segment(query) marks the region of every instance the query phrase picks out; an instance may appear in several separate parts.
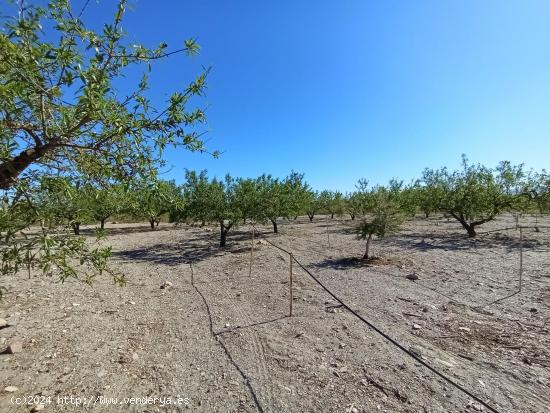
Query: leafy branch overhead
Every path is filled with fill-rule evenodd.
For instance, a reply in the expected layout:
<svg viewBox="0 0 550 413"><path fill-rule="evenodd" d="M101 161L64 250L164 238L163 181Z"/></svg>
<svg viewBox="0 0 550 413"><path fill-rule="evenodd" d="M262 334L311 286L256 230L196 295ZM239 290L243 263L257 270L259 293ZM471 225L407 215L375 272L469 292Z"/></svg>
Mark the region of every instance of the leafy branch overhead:
<svg viewBox="0 0 550 413"><path fill-rule="evenodd" d="M69 0L51 0L44 6L16 2L12 16L5 19L0 34L0 188L3 192L0 213L0 256L3 273L16 271L23 263L29 268L41 268L43 272L61 274L62 278L77 274L76 266L95 273L105 271L109 249L69 236L69 232L79 233L80 224L96 218L104 224L107 217L120 211L120 204L135 177L153 182L158 168L163 165L163 152L169 145L191 151L208 152L203 140L206 116L197 99L204 95L209 68L201 67L192 81L174 81L176 88L169 93L165 103L150 99L149 81L155 61L171 57L177 59L197 54L200 48L194 39L182 40L179 46L170 50L165 42L153 48L129 42L122 25L128 1L121 0L113 4L113 18L98 30L92 30L84 22L84 10L74 11ZM137 73L140 77L133 86L121 87L129 82Z"/></svg>
<svg viewBox="0 0 550 413"><path fill-rule="evenodd" d="M82 20L74 15L69 2L65 0L52 0L45 8L33 6L26 7L20 17L8 21L0 38L0 134L1 138L0 161L0 189L8 189L14 186L23 173L37 164L65 171L71 169L94 176L105 175L122 178L150 167L160 156L167 145L181 146L193 151L207 151L196 126L205 122L205 113L200 107L190 107L193 96L201 96L205 89L208 69L204 69L194 80L172 93L168 101L162 107L156 107L147 96L148 84L152 62L178 53L197 54L199 47L194 40L184 40L182 48L169 52L165 43L150 49L140 44L128 44L121 24L126 8L126 1L120 1L113 19L100 33L88 29ZM117 90L116 81L134 67L142 68L142 78L133 90ZM43 28L53 26L47 33Z"/></svg>

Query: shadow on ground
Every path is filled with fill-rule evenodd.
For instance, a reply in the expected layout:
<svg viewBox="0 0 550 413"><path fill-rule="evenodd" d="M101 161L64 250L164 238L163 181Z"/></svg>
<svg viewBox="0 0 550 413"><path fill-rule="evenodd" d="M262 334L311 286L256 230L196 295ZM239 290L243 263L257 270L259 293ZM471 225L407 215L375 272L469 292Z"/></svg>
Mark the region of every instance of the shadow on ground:
<svg viewBox="0 0 550 413"><path fill-rule="evenodd" d="M164 243L159 243L146 247L137 248L114 252L115 256L123 260L149 262L171 266L206 260L214 256L221 256L230 253L247 253L250 249L239 242L249 240L250 236L246 233L236 233L228 236L227 241L227 246L224 248L219 247L219 234L216 232L205 232L182 242Z"/></svg>

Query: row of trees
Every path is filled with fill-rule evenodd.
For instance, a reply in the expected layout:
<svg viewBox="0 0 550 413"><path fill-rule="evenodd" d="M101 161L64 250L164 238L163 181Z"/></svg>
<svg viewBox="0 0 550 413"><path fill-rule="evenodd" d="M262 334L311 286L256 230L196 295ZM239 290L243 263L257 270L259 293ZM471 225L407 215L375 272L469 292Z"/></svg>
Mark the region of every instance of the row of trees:
<svg viewBox="0 0 550 413"><path fill-rule="evenodd" d="M470 163L464 157L462 168L451 172L445 168L424 171L422 178L409 185L404 185L402 181L392 180L385 186L370 186L365 179L358 180L356 192L346 194L336 191L314 192L304 179L304 175L293 171L285 179L277 179L270 175L263 175L255 179L233 178L228 175L223 179L209 179L206 172L187 171L185 183L179 186L172 181L137 179L129 183L104 186L89 184L71 184L64 178L44 178L39 196L33 203L35 207L44 209L50 225L67 224L78 234L81 223L99 222L102 229L109 216L124 214L148 221L153 230L163 215L168 215L171 222L189 221L218 224L220 229L220 245L225 247L228 231L247 220L272 224L274 233L278 233L278 218L292 218L306 214L311 221L318 212L333 217L348 214L353 221L357 217L362 220L359 230L360 235L369 241L373 235L381 236L396 229L402 221L419 213L427 217L436 212L452 217L462 226L470 237L475 237L477 227L506 211L531 212L550 212L550 179L547 173L525 173L522 167L503 162L493 169Z"/></svg>

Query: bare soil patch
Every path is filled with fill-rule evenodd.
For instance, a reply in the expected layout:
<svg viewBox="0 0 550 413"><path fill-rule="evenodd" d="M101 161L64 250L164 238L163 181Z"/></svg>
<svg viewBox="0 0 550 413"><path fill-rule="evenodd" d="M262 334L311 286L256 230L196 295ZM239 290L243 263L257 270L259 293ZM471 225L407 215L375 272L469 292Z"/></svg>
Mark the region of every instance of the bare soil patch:
<svg viewBox="0 0 550 413"><path fill-rule="evenodd" d="M158 231L148 231L146 224L119 224L106 226L115 252L114 264L127 275L130 284L120 288L101 278L91 287L71 280L62 285L50 279L22 274L1 279L8 292L0 305L0 316L10 325L0 329L0 348L16 341L22 344L22 352L0 355L0 412L29 412L32 406L14 405L11 396L41 395L52 399L43 411L223 412L475 412L480 406L414 361L343 309L300 269L294 265L294 317L288 317L289 255L256 238L252 275L249 279L250 233L246 225L229 236L227 249L217 248L218 229L161 224ZM470 241L456 223L440 217L410 221L399 235L372 242L377 259L365 263L361 259L365 243L354 238L351 221L332 220L329 224L330 248L324 219L281 220L280 234L270 234L268 226L262 228L268 239L288 250L348 305L433 366L503 412L550 412L550 232L525 230L523 289L518 294L519 235L514 229L480 236ZM188 398L188 404L173 406L127 404L75 406L57 403L57 397L72 396L95 400L100 396L113 398L150 397ZM504 217L483 227L489 230L513 225L512 217ZM12 392L4 391L9 385L18 388ZM406 278L414 272L418 280Z"/></svg>

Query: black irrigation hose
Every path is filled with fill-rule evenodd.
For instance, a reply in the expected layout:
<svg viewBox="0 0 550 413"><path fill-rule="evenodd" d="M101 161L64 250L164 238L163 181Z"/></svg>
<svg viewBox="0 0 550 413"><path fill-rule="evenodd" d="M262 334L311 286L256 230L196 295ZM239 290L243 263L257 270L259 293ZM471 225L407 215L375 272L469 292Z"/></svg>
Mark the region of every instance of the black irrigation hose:
<svg viewBox="0 0 550 413"><path fill-rule="evenodd" d="M305 272L324 290L352 314L363 322L369 327L391 343L435 374L479 403L494 413L501 413L484 401L433 367L385 333L351 308L332 292L322 283L288 251L270 241L261 233L259 233L270 245L292 256L293 259L298 265Z"/></svg>
<svg viewBox="0 0 550 413"><path fill-rule="evenodd" d="M260 413L264 413L265 411L262 406L255 391L250 382L251 381L240 367L233 358L231 354L219 335L215 333L213 326L213 322L210 307L204 296L201 292L196 285L194 281L194 272L192 262L189 262L190 269L191 273L191 284L196 292L201 298L205 307L207 314L209 322L209 329L212 336L220 346L223 350L226 356L229 361L235 368L241 376L252 397L253 401L257 408Z"/></svg>

